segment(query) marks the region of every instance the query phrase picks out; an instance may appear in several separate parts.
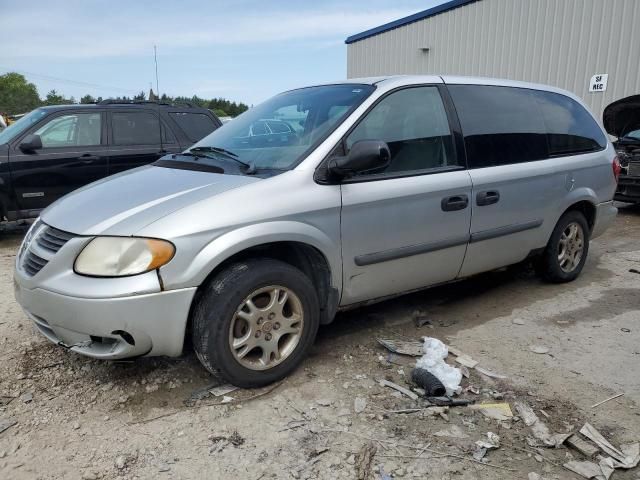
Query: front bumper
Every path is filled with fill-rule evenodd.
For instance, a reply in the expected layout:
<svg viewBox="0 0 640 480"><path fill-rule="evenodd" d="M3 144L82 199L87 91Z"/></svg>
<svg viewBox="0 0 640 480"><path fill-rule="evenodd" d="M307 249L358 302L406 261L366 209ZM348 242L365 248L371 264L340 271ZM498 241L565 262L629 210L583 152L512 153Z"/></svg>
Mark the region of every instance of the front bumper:
<svg viewBox="0 0 640 480"><path fill-rule="evenodd" d="M609 226L613 223L616 217L618 210L613 204L613 201L610 201L601 203L596 206L596 212L594 224L591 234L592 239L597 237L604 233Z"/></svg>
<svg viewBox="0 0 640 480"><path fill-rule="evenodd" d="M196 289L192 288L112 298L84 298L65 295L40 288L28 288L21 284L18 273L14 279L16 299L41 333L52 342L68 348L73 351L94 358L112 360L147 355L152 356L162 355L179 356L182 352L186 325L191 303Z"/></svg>
<svg viewBox="0 0 640 480"><path fill-rule="evenodd" d="M630 176L623 174L621 174L618 181L618 186L615 194L614 199L619 201L633 203L640 202L640 177L636 176Z"/></svg>

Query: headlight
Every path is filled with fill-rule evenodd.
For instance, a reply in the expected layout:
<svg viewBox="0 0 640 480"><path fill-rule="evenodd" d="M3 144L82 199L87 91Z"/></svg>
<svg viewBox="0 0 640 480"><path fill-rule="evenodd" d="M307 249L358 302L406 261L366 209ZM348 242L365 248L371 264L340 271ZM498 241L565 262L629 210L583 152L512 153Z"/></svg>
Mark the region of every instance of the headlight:
<svg viewBox="0 0 640 480"><path fill-rule="evenodd" d="M175 254L175 248L172 243L163 240L128 237L97 237L87 244L76 259L74 269L76 273L89 276L112 277L128 276L141 274L156 269L169 262Z"/></svg>

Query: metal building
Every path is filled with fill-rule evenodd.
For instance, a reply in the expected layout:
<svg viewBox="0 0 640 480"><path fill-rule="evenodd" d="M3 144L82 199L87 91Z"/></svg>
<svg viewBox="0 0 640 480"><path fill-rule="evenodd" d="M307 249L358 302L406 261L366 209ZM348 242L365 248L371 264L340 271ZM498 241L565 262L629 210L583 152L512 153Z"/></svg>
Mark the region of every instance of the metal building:
<svg viewBox="0 0 640 480"><path fill-rule="evenodd" d="M453 0L436 7L347 38L348 78L396 74L452 74L506 78L553 85L573 92L583 98L600 121L604 107L613 101L634 94L640 94L640 0Z"/></svg>

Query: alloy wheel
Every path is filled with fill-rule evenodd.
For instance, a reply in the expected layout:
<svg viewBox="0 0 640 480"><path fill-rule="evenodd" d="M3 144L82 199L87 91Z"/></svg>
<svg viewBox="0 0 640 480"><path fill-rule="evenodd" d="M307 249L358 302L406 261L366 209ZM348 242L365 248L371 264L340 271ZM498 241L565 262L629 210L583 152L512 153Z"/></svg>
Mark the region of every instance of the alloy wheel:
<svg viewBox="0 0 640 480"><path fill-rule="evenodd" d="M558 246L558 260L561 270L566 273L569 273L576 269L580 263L584 252L584 246L585 238L583 229L581 225L575 222L571 222L565 228L560 238Z"/></svg>
<svg viewBox="0 0 640 480"><path fill-rule="evenodd" d="M304 314L301 301L293 291L285 287L273 285L257 289L246 297L237 309L231 322L229 333L229 345L235 358L242 366L254 370L266 370L272 368L281 363L293 353L300 340L304 324Z"/></svg>

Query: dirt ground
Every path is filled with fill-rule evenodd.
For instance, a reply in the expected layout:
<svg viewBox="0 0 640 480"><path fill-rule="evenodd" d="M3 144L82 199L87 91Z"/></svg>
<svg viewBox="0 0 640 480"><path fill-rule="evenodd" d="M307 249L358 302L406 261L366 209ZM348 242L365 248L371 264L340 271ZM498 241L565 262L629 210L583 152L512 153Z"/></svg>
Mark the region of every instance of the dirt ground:
<svg viewBox="0 0 640 480"><path fill-rule="evenodd" d="M272 388L228 393L234 399L224 405L205 388L219 383L202 369L192 354L178 359L144 359L120 363L97 362L65 351L36 334L13 297L12 268L25 227L5 227L0 235L0 422L11 418L17 423L0 434L0 479L164 479L244 479L295 478L356 479L366 458L363 448L371 442L371 478L472 479L526 479L531 471L546 479L579 479L561 466L568 458L583 459L575 450L531 447L526 440L532 433L513 409L516 400L528 403L554 433L574 432L587 420L616 444L640 440L640 275L628 270L640 268L640 208L626 207L606 235L592 242L589 259L581 277L569 285L542 284L527 266L514 267L339 315L334 324L322 328L310 358L289 378ZM377 382L383 378L409 388L408 376L415 358L389 354L375 338L414 339L434 336L472 356L484 367L509 378L493 380L472 369L462 385L479 387L480 394L462 394L479 402L509 402L516 416L511 421L496 421L466 407L452 407L441 415L428 408L411 413L397 411L417 406L414 401ZM487 452L483 463L472 462L476 442L489 432L500 435L500 448ZM614 472L613 479L640 479L640 469ZM591 405L619 392L625 395L593 409ZM426 317L430 323L416 328L415 317ZM531 346L547 347L548 354L532 353Z"/></svg>

